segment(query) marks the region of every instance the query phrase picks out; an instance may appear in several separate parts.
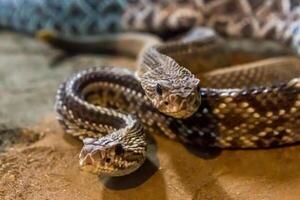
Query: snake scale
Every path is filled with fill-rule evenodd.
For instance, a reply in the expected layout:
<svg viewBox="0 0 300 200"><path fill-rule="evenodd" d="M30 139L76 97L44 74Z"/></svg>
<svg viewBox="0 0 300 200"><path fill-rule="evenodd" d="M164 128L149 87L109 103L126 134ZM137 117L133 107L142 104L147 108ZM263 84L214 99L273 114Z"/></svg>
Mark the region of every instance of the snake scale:
<svg viewBox="0 0 300 200"><path fill-rule="evenodd" d="M296 0L176 0L20 0L0 0L0 26L33 35L37 35L45 30L51 33L52 44L77 40L81 41L82 37L104 36L108 33L139 32L148 32L163 36L187 31L195 27L204 26L212 29L200 28L200 34L192 34L180 40L157 44L146 50L141 59L139 72L135 74L127 70L114 67L95 67L78 72L61 85L57 93L55 107L60 121L67 133L83 139L84 146L80 154L80 164L83 169L99 174L119 176L131 173L142 165L145 158L147 142L145 132L161 132L170 138L193 145L205 147L236 148L264 148L294 143L300 140L299 128L300 120L300 61L297 56L300 45L300 2ZM279 43L286 47L287 51L272 52L274 47L268 41ZM207 30L214 29L220 36L205 34ZM252 43L242 42L245 38L256 42ZM231 65L238 65L227 69L222 68ZM220 68L210 72L205 71L216 68ZM202 82L199 86L199 76Z"/></svg>

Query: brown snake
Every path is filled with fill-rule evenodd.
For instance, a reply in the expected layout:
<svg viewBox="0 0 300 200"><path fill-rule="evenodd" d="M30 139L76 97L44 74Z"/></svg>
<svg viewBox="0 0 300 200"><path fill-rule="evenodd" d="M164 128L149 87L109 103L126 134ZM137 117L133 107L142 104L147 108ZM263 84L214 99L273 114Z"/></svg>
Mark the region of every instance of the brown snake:
<svg viewBox="0 0 300 200"><path fill-rule="evenodd" d="M80 164L83 169L99 174L118 176L128 174L140 167L145 159L146 151L146 141L145 132L161 132L171 138L190 144L206 147L235 148L263 148L294 143L300 140L299 128L300 120L300 60L292 50L298 51L298 37L294 36L298 29L293 29L293 23L299 23L299 5L293 1L278 1L282 7L278 8L266 3L261 4L252 12L258 1L218 1L192 1L196 3L180 8L177 14L187 16L185 23L189 22L190 17L197 15L198 24L214 27L217 32L236 37L224 39L204 34L206 29L200 29L200 34L192 32L189 36L176 42L169 42L155 45L146 51L140 61L140 67L136 77L131 71L112 67L96 67L78 72L61 85L56 98L56 108L59 120L65 128L66 132L84 139L84 146L80 154ZM290 49L274 44L275 40L289 45ZM208 11L206 15L198 14L197 9ZM130 9L137 11L133 5L124 15L131 13ZM250 38L255 39L250 41L241 38ZM227 69L223 67L237 65ZM227 2L230 2L232 7L228 7ZM163 7L158 3L160 10ZM269 37L273 42L268 42ZM240 12L234 13L235 9Z"/></svg>

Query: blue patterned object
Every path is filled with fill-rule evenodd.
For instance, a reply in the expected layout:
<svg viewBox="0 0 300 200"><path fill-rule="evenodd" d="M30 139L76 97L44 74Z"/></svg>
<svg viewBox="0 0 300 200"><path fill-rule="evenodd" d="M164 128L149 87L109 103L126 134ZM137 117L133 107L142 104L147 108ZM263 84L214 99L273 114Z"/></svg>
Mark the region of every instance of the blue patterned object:
<svg viewBox="0 0 300 200"><path fill-rule="evenodd" d="M41 0L0 0L0 26L6 28L25 33L33 34L40 30L44 30L53 31L63 36L76 35L93 35L110 32L118 32L122 30L121 18L127 3L121 0Z"/></svg>

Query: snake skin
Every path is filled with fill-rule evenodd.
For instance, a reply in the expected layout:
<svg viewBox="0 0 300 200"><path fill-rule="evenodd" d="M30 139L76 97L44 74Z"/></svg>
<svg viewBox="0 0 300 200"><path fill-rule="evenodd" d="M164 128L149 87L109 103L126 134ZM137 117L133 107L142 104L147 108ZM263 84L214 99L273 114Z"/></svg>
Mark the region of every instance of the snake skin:
<svg viewBox="0 0 300 200"><path fill-rule="evenodd" d="M80 155L80 164L84 167L89 167L92 172L118 176L130 173L138 168L145 161L146 141L144 131L153 132L160 131L170 138L194 145L225 148L262 148L294 143L300 141L299 126L300 118L299 114L300 102L299 58L285 58L267 60L227 70L222 69L203 74L206 81L199 90L201 98L201 107L188 119L176 119L160 113L153 108L138 80L130 73L113 67L95 68L80 72L72 77L60 87L56 101L56 109L59 115L59 120L69 134L83 138L88 137L102 137L99 139L85 139L83 148ZM169 33L188 30L194 27L201 26L211 27L220 34L227 37L260 39L276 41L286 45L297 53L300 52L300 2L293 0L270 0L266 1L250 0L194 0L180 1L160 0L156 1L146 0L135 1L129 0L81 0L0 0L0 27L6 28L35 35L43 30L56 33L59 37L101 35L106 33L136 31L150 32L163 35ZM193 55L197 50L197 42L161 44L151 49L157 53L172 55L183 58L187 51ZM95 156L100 150L100 158Z"/></svg>
<svg viewBox="0 0 300 200"><path fill-rule="evenodd" d="M228 148L261 148L293 143L300 140L299 127L300 117L299 113L300 103L300 84L297 78L273 87L268 86L254 87L250 89L219 89L201 88L202 103L198 111L188 119L177 119L163 114L154 109L134 75L122 69L110 67L93 68L79 72L71 77L60 89L58 93L56 108L60 116L60 121L73 135L95 137L95 133L104 134L115 129L118 125L111 121L116 114L107 114L105 123L102 118L91 106L98 105L101 112L101 107L116 108L122 113L128 113L138 116L148 132L162 132L172 139L177 139L183 142L202 146ZM247 81L255 81L260 79L255 75L267 70L274 71L261 63L259 68L251 67L245 72L244 68L227 72L224 76L233 77L240 76L242 73L249 74L239 81L245 85ZM292 71L286 78L292 77L296 73L300 74L299 59L294 57L289 59L283 59L278 66L279 71L284 65ZM212 81L206 86L222 87L222 75L207 73ZM75 106L73 101L78 101L82 100L82 106ZM118 111L108 109L106 113L113 113ZM110 123L109 128L105 129L101 126ZM237 82L232 82L233 87ZM119 118L127 118L123 116Z"/></svg>

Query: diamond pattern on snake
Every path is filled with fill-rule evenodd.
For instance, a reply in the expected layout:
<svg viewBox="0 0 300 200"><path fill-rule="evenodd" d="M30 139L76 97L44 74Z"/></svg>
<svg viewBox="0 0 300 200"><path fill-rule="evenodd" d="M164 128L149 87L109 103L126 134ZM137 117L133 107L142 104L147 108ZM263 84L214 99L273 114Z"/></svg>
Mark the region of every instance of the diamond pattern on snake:
<svg viewBox="0 0 300 200"><path fill-rule="evenodd" d="M161 132L170 138L187 144L205 147L234 148L264 148L289 144L299 142L300 73L298 56L300 39L300 2L291 0L189 0L185 1L157 0L100 0L0 0L0 27L36 36L53 46L70 50L82 51L97 50L113 50L138 55L137 70L133 72L114 67L98 67L78 72L61 85L57 93L55 107L60 122L68 133L83 140L84 146L80 154L80 165L83 169L99 174L119 176L133 172L144 163L146 151L146 132ZM176 35L176 39L166 40Z"/></svg>

